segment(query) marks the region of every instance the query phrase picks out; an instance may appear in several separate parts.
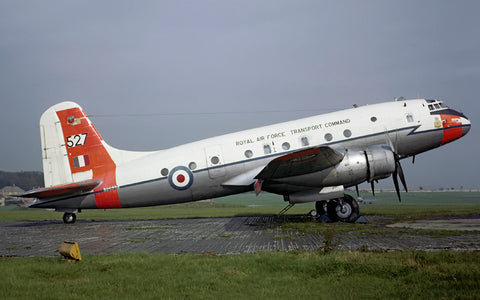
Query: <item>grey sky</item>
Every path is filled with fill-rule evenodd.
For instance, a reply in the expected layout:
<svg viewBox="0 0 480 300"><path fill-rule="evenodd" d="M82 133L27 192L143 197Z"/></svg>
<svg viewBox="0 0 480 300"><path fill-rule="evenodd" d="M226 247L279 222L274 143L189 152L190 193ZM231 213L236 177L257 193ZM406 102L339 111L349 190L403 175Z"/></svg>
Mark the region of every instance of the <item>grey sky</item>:
<svg viewBox="0 0 480 300"><path fill-rule="evenodd" d="M67 100L78 102L92 119L105 140L114 147L133 150L156 150L225 133L351 107L355 103L361 105L389 101L399 96L443 99L452 108L465 112L473 124L471 132L461 140L419 156L414 166L408 161L403 162L409 187L480 187L477 173L480 167L477 149L480 104L477 100L480 81L480 1L152 1L14 1L2 0L0 4L0 132L1 141L0 170L42 170L38 121L43 111L55 103ZM219 113L215 114L174 114L179 113Z"/></svg>

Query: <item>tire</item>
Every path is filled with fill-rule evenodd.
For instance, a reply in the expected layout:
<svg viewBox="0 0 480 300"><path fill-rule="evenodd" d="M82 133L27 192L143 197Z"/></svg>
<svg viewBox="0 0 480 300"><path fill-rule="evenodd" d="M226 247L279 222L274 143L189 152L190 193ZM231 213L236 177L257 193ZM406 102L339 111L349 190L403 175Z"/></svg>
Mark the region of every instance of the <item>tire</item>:
<svg viewBox="0 0 480 300"><path fill-rule="evenodd" d="M327 205L327 212L328 216L332 221L336 221L352 223L358 219L359 215L359 207L358 203L352 196L345 194L343 198L343 207L340 203L340 199L330 200Z"/></svg>
<svg viewBox="0 0 480 300"><path fill-rule="evenodd" d="M64 223L67 224L71 224L75 223L76 219L76 214L74 213L64 213L63 218Z"/></svg>
<svg viewBox="0 0 480 300"><path fill-rule="evenodd" d="M316 210L318 215L326 215L327 213L327 201L325 200L321 200L323 201L316 201L315 206Z"/></svg>

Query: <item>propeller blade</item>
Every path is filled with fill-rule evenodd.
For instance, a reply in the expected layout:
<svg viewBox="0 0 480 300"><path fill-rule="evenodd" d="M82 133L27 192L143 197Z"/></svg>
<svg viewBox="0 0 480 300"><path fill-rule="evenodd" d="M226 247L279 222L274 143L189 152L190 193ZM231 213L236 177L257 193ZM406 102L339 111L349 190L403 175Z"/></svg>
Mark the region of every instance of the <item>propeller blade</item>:
<svg viewBox="0 0 480 300"><path fill-rule="evenodd" d="M359 197L359 190L358 185L355 186L356 188L357 197Z"/></svg>
<svg viewBox="0 0 480 300"><path fill-rule="evenodd" d="M374 185L374 181L373 180L369 183L371 183L371 187L373 196L375 196Z"/></svg>
<svg viewBox="0 0 480 300"><path fill-rule="evenodd" d="M398 155L399 154L394 153L395 165L395 170L398 174L402 183L403 186L406 192L408 192L408 188L407 187L405 178L402 166L401 167L400 159Z"/></svg>
<svg viewBox="0 0 480 300"><path fill-rule="evenodd" d="M399 189L398 178L397 178L398 176L396 168L394 172L392 175L395 187L396 192L399 200L400 203L401 201L400 191Z"/></svg>
<svg viewBox="0 0 480 300"><path fill-rule="evenodd" d="M405 178L404 173L399 160L398 159L397 164L398 174L404 188L407 193L408 191Z"/></svg>

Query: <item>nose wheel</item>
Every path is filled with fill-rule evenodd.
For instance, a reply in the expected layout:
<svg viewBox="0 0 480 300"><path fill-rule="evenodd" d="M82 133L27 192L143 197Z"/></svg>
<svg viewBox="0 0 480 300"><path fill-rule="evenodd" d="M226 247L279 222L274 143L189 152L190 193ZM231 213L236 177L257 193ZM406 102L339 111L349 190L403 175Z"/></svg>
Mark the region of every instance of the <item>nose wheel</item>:
<svg viewBox="0 0 480 300"><path fill-rule="evenodd" d="M76 214L74 213L64 213L63 218L64 223L67 224L71 224L75 223L76 219Z"/></svg>

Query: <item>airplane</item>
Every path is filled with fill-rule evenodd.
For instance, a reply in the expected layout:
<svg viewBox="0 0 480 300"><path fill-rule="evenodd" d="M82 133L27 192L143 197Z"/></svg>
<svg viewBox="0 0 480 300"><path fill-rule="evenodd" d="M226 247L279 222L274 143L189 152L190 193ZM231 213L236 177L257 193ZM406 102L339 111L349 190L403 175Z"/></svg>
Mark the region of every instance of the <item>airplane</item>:
<svg viewBox="0 0 480 300"><path fill-rule="evenodd" d="M287 209L297 203L315 202L316 213L327 215L332 221L353 222L359 217L359 205L355 198L345 193L345 189L359 185L364 182L371 183L372 189L378 180L392 176L398 199L401 200L398 177L407 192L407 187L400 161L457 140L469 132L471 123L464 114L450 108L440 100L400 98L390 102L361 106L334 112L214 137L159 151L128 151L116 149L105 142L81 107L73 102L62 102L47 109L40 118L40 127L45 187L28 191L18 196L38 199L29 207L54 209L64 213L63 220L67 224L76 222L76 214L85 209L109 209L153 206L203 200L252 191L259 193L264 191L281 195L288 204Z"/></svg>

